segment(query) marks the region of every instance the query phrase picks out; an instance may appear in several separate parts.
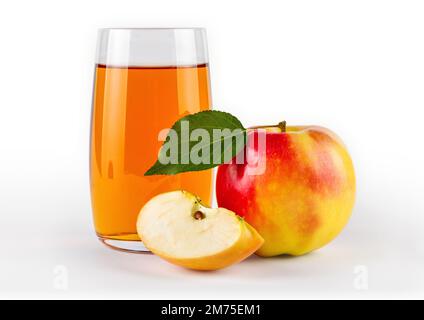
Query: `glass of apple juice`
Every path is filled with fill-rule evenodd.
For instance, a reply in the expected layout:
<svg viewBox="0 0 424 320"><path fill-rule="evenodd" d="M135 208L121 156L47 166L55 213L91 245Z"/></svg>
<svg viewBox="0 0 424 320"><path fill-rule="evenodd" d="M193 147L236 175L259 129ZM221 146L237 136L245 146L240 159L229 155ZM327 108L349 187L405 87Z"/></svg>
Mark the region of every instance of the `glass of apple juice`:
<svg viewBox="0 0 424 320"><path fill-rule="evenodd" d="M115 249L133 252L147 252L136 233L136 220L141 208L151 197L164 192L183 189L188 190L198 195L207 203L211 201L212 183L212 171L189 172L171 176L144 176L144 174L157 159L158 151L162 143L158 137L159 131L172 126L175 121L188 114L210 109L211 103L207 46L205 30L198 28L172 28L150 29L140 29L100 29L98 36L92 110L90 160L90 180L92 207L95 228L98 238L105 244Z"/></svg>

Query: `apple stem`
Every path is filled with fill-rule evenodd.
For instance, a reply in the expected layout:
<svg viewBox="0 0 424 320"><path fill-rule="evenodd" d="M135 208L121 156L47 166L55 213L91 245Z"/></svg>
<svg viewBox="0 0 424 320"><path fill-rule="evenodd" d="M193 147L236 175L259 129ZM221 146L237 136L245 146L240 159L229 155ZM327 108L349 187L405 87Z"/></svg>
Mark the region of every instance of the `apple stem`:
<svg viewBox="0 0 424 320"><path fill-rule="evenodd" d="M278 127L281 131L281 132L285 133L287 129L286 122L287 121L282 121L275 125L265 125L249 127L249 129L262 129L273 128Z"/></svg>

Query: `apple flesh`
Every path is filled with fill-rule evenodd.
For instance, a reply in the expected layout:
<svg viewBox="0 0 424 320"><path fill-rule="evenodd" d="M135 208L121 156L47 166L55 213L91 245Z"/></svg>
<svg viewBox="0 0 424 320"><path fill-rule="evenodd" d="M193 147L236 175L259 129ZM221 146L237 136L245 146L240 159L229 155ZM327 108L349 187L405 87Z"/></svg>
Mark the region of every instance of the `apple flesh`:
<svg viewBox="0 0 424 320"><path fill-rule="evenodd" d="M246 158L266 158L266 169L262 174L254 175L248 173L249 163L237 164L233 161L218 168L216 188L218 205L235 211L257 230L265 240L264 244L256 253L261 256L271 256L283 254L300 255L310 252L327 244L337 236L348 222L354 204L355 192L355 177L352 161L344 145L338 137L328 129L314 126L304 127L287 127L275 126L266 128L266 147L262 151L255 145L246 147ZM253 129L248 132L249 138L257 139L258 129Z"/></svg>
<svg viewBox="0 0 424 320"><path fill-rule="evenodd" d="M213 209L203 206L199 198L187 191L173 191L156 196L146 203L140 212L137 223L137 231L145 246L155 254L170 262L183 267L198 270L213 270L220 269L241 261L255 252L263 243L263 238L246 222L232 211L222 208Z"/></svg>

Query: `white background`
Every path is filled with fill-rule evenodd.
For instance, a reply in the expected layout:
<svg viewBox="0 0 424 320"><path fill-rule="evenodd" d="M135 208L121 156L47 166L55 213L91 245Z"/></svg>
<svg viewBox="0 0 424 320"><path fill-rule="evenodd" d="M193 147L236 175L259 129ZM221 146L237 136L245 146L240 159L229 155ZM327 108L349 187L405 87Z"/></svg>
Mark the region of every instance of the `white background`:
<svg viewBox="0 0 424 320"><path fill-rule="evenodd" d="M423 141L424 73L424 3L419 1L159 1L66 1L1 1L0 13L0 297L109 298L323 298L424 297L424 145ZM298 258L277 257L266 260L254 257L234 267L214 273L191 272L168 264L153 256L133 255L111 251L97 242L92 226L88 182L88 143L94 59L97 28L104 27L174 27L193 26L206 27L208 32L214 107L234 113L248 126L278 122L282 119L298 124L318 124L329 127L343 137L351 152L356 167L358 182L357 202L351 221L340 237L328 246L312 254ZM356 272L368 270L368 290L355 286ZM61 286L57 277L65 269L68 276L68 288Z"/></svg>

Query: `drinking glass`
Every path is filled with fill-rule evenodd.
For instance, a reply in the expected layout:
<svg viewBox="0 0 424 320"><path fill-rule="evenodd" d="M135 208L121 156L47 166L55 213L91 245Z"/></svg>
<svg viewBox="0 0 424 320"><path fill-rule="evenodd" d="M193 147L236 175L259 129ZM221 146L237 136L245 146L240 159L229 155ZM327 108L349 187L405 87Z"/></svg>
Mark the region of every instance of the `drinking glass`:
<svg viewBox="0 0 424 320"><path fill-rule="evenodd" d="M212 190L212 171L189 172L171 176L161 175L144 177L144 173L156 162L161 143L158 137L160 130L171 127L176 120L188 114L210 109L211 103L207 47L205 30L200 28L160 29L99 29L94 85L92 112L90 163L90 176L92 207L95 227L98 238L105 244L113 248L133 252L147 252L136 233L136 222L139 211L146 202L154 196L164 192L183 189L199 195L206 203L210 203Z"/></svg>

